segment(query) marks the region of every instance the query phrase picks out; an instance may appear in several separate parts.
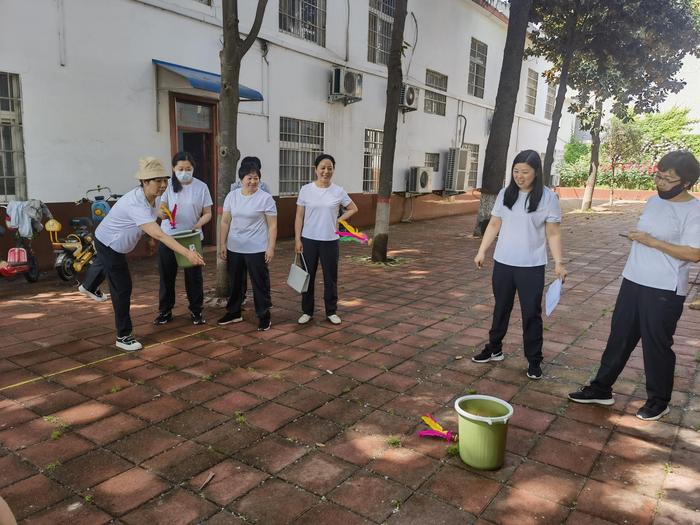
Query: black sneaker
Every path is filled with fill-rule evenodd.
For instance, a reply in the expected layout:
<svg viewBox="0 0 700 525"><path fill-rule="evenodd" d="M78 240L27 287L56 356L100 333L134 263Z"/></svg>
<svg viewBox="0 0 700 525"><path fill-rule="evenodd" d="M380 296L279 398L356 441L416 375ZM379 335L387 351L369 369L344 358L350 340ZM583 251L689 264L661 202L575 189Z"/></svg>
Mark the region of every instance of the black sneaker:
<svg viewBox="0 0 700 525"><path fill-rule="evenodd" d="M636 416L640 419L646 421L654 421L659 419L670 412L668 406L663 407L645 404L637 411Z"/></svg>
<svg viewBox="0 0 700 525"><path fill-rule="evenodd" d="M493 353L487 346L482 352L476 355L471 358L472 361L478 363L485 363L491 361L502 361L504 358L502 351L495 353Z"/></svg>
<svg viewBox="0 0 700 525"><path fill-rule="evenodd" d="M220 318L217 322L218 325L226 325L231 323L235 323L242 322L243 319L240 313L235 313L227 312L224 316Z"/></svg>
<svg viewBox="0 0 700 525"><path fill-rule="evenodd" d="M166 324L171 321L172 321L173 317L171 312L169 311L167 312L160 312L153 322L154 325L162 325Z"/></svg>
<svg viewBox="0 0 700 525"><path fill-rule="evenodd" d="M541 368L539 364L529 364L527 372L527 377L531 379L538 380L542 378L542 372Z"/></svg>
<svg viewBox="0 0 700 525"><path fill-rule="evenodd" d="M259 318L258 331L266 331L270 329L271 327L271 317L269 313L269 312L264 316Z"/></svg>
<svg viewBox="0 0 700 525"><path fill-rule="evenodd" d="M191 315L191 319L194 325L202 325L206 324L206 320L203 317L202 313L198 313L192 313Z"/></svg>
<svg viewBox="0 0 700 525"><path fill-rule="evenodd" d="M612 394L602 395L590 386L584 386L579 391L568 394L569 399L575 402L587 404L611 405L615 403Z"/></svg>
<svg viewBox="0 0 700 525"><path fill-rule="evenodd" d="M117 337L116 346L121 349L128 352L140 350L143 348L142 344L135 339L132 334L127 336Z"/></svg>

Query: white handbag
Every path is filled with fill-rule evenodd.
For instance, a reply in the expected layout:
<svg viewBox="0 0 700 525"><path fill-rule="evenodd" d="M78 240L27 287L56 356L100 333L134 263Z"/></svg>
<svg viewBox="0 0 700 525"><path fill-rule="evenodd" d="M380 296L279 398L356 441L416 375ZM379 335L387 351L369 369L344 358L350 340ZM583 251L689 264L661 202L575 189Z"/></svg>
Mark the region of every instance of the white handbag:
<svg viewBox="0 0 700 525"><path fill-rule="evenodd" d="M310 277L306 263L302 253L301 255L301 259L303 263L303 268L298 264L297 260L299 254L296 254L293 262L290 268L287 284L298 293L303 293L307 291L309 285Z"/></svg>

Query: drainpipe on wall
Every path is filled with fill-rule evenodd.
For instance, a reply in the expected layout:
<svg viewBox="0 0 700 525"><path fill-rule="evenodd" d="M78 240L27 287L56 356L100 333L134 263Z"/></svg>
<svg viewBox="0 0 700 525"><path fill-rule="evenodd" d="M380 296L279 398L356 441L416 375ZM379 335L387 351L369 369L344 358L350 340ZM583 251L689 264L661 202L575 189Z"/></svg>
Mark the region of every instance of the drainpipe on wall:
<svg viewBox="0 0 700 525"><path fill-rule="evenodd" d="M67 62L66 57L65 32L65 19L64 4L63 0L56 0L58 29L58 39L59 61L60 66L65 67Z"/></svg>

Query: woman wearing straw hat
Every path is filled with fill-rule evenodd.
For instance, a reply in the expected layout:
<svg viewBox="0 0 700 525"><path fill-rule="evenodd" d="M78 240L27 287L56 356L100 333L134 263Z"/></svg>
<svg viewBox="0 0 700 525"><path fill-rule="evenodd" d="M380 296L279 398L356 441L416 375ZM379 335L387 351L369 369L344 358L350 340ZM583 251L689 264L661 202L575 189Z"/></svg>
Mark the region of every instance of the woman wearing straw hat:
<svg viewBox="0 0 700 525"><path fill-rule="evenodd" d="M102 270L102 275L88 275L85 281L98 282L106 276L109 283L117 331L116 347L126 351L133 351L142 349L142 344L133 337L131 320L129 312L132 287L131 276L125 255L134 250L144 232L174 251L184 256L194 265L204 265L203 259L197 252L189 251L161 229L156 222L158 215L157 200L166 190L170 174L161 161L153 157L146 157L139 160L139 169L134 177L141 182L139 186L128 192L119 199L95 231L95 243L100 264L95 272Z"/></svg>

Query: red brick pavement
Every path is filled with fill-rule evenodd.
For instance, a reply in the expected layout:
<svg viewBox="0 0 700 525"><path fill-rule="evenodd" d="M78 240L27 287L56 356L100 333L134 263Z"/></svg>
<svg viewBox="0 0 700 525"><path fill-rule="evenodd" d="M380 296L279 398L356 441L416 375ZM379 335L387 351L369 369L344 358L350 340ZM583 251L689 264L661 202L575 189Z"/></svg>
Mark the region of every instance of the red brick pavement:
<svg viewBox="0 0 700 525"><path fill-rule="evenodd" d="M626 204L604 213L567 215L563 223L569 275L561 305L546 321L544 380L535 382L526 379L517 308L505 344L505 361L477 366L468 359L486 341L492 305L489 270L476 271L471 263L479 242L466 237L474 217L457 217L392 226L391 251L402 263L385 269L359 260L370 250L355 244L342 244L339 312L345 322L337 328L324 320L320 312L309 326L298 326L299 299L285 284L292 245L282 241L272 268L273 303L271 331L256 332L252 309L244 312L246 322L219 328L214 323L222 310L207 309L208 326L194 327L187 320L182 282L173 324L154 327L158 281L155 260L132 262L135 289L132 308L136 334L148 347L137 354L121 355L115 348L111 306L87 301L73 287L46 275L36 284L0 281L0 388L28 381L21 386L0 390L0 492L20 520L29 523L245 523L281 524L544 523L700 523L700 382L699 378L700 314L686 309L676 331L677 377L670 415L657 423L640 422L633 415L644 399L644 372L639 348L616 386L616 404L609 408L570 404L564 397L596 371L629 244L617 234L632 227L641 205ZM420 415L432 411L447 427L457 425L451 402L470 389L508 399L514 406L504 467L496 472L476 472L448 453L446 443L416 438ZM214 282L215 263L210 251L205 282Z"/></svg>

